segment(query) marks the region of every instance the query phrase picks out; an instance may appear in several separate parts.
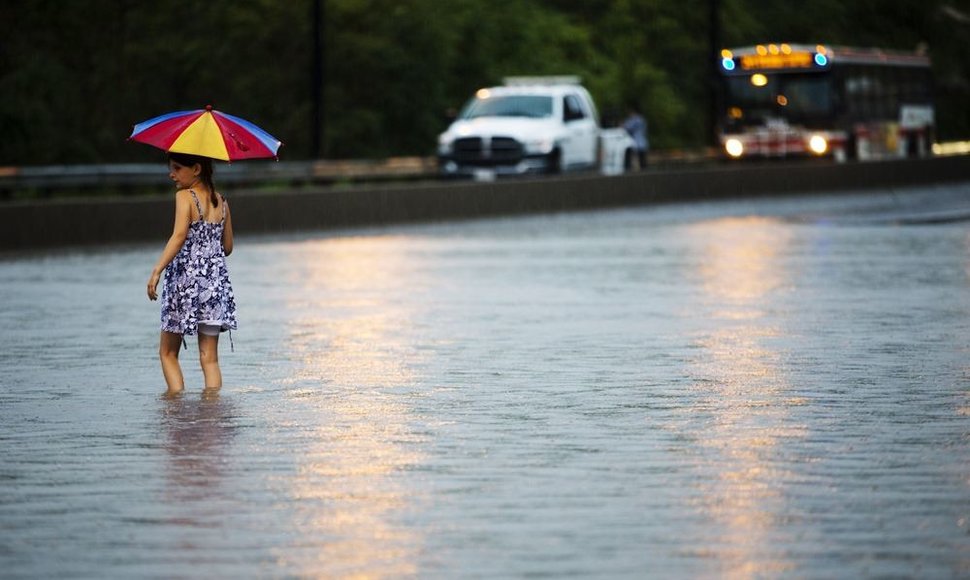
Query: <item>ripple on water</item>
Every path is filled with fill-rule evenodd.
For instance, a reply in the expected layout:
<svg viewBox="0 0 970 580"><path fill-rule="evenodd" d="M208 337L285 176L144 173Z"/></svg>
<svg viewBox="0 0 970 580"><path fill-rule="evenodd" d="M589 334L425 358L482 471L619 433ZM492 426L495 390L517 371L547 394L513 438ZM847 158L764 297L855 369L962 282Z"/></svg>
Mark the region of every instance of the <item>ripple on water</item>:
<svg viewBox="0 0 970 580"><path fill-rule="evenodd" d="M158 306L143 299L144 279L158 246L0 260L0 369L0 522L0 563L12 577L263 576L485 577L962 576L970 570L967 415L970 339L970 237L961 222L910 225L913 216L952 211L966 201L960 188L854 196L698 204L247 239L243 223L230 266L241 310L234 352L220 352L226 387L203 394L194 341L181 355L190 387L180 398L162 399L156 356Z"/></svg>

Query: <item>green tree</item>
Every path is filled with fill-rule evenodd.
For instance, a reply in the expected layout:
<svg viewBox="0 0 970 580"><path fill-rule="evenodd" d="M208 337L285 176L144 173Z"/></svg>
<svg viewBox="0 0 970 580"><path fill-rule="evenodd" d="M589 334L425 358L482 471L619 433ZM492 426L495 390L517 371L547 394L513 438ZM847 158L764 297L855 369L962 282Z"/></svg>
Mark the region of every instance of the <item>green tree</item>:
<svg viewBox="0 0 970 580"><path fill-rule="evenodd" d="M655 148L700 146L707 141L706 116L711 96L708 0L448 0L327 0L324 27L326 73L323 82L325 154L330 157L372 157L431 154L448 110L459 107L477 88L500 82L505 75L579 75L595 97L605 120L615 122L628 103L638 103L648 118ZM284 141L283 159L305 159L312 153L312 0L211 0L201 3L184 0L34 0L0 5L0 165L143 161L160 159L159 152L124 142L134 123L168 111L200 108L207 104L252 120ZM938 134L947 139L970 137L970 42L970 6L966 0L807 0L801 3L721 0L722 41L727 47L770 42L804 42L928 50L937 72Z"/></svg>

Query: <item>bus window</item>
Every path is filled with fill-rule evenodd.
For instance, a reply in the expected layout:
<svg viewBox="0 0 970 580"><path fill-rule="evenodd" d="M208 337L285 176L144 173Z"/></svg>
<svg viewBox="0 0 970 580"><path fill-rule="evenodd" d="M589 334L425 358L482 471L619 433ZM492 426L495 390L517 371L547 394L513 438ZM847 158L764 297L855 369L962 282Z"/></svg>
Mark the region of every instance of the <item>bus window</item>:
<svg viewBox="0 0 970 580"><path fill-rule="evenodd" d="M777 81L775 75L768 75L766 84L759 86L753 83L750 77L740 76L727 79L726 90L726 103L729 108L736 110L736 114L730 117L730 125L740 123L745 125L763 123L767 119L774 116L774 110L777 106L775 100Z"/></svg>
<svg viewBox="0 0 970 580"><path fill-rule="evenodd" d="M760 84L753 83L749 77L734 77L727 80L727 104L729 108L740 111L742 115L734 114L731 119L743 119L743 124L761 123L770 118L780 118L795 122L801 122L807 120L826 120L833 114L833 101L829 77L816 74L778 74L765 76L767 82Z"/></svg>
<svg viewBox="0 0 970 580"><path fill-rule="evenodd" d="M849 116L853 119L864 119L870 117L872 110L871 95L874 91L874 82L862 67L853 66L846 69L845 86L845 91Z"/></svg>
<svg viewBox="0 0 970 580"><path fill-rule="evenodd" d="M794 120L801 120L810 119L815 120L828 117L833 113L832 93L829 78L816 75L793 75L785 77L780 89L786 100L786 116Z"/></svg>
<svg viewBox="0 0 970 580"><path fill-rule="evenodd" d="M892 69L887 66L877 71L877 77L879 81L876 106L878 111L877 118L884 119L892 119L896 116L893 114L896 109L894 105L894 101L895 97L893 88L894 80L892 76Z"/></svg>
<svg viewBox="0 0 970 580"><path fill-rule="evenodd" d="M911 68L906 67L899 69L900 97L900 101L904 103L912 103L921 102L919 80L915 70Z"/></svg>

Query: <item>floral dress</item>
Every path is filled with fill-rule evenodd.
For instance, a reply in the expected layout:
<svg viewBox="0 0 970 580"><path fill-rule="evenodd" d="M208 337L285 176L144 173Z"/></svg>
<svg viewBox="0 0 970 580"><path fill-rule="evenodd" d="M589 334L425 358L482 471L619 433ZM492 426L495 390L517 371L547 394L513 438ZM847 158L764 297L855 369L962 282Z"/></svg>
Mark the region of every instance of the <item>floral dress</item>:
<svg viewBox="0 0 970 580"><path fill-rule="evenodd" d="M223 208L221 222L208 222L204 219L201 206L195 192L190 190L200 216L198 220L191 223L183 246L167 267L161 295L161 330L182 335L196 335L200 324L219 326L221 332L237 329L235 300L228 272L222 240L226 217L225 200L222 198Z"/></svg>

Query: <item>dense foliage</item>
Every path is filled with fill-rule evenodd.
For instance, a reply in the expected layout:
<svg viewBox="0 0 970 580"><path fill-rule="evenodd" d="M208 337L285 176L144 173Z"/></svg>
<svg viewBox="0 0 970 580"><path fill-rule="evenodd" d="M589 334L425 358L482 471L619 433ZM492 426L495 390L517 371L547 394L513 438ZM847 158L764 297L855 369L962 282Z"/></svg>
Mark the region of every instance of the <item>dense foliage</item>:
<svg viewBox="0 0 970 580"><path fill-rule="evenodd" d="M637 102L648 116L654 147L693 147L708 142L710 0L320 0L323 9L322 155L333 158L431 154L448 110L456 108L476 89L509 75L578 74L596 98L606 119L615 118L627 103ZM150 149L125 143L133 123L172 110L196 109L206 104L255 121L285 142L284 159L313 158L313 0L157 0L33 0L0 4L0 165L139 161L158 158ZM970 137L970 116L965 105L970 94L970 7L967 0L809 0L796 4L780 1L720 0L720 40L725 47L774 41L816 42L909 49L925 44L937 68L939 135L944 138Z"/></svg>

